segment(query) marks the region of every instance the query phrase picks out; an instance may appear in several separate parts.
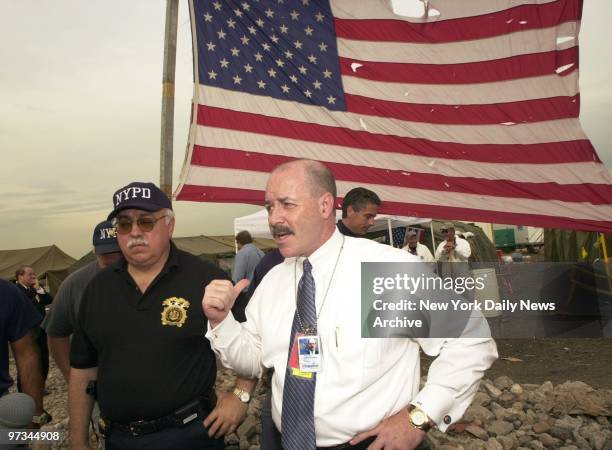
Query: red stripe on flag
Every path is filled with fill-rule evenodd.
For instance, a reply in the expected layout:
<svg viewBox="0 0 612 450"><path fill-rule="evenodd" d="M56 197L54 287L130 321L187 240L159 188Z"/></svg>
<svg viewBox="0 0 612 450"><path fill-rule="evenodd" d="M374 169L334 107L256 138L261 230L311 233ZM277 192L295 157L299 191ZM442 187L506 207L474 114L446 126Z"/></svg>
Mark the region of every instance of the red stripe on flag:
<svg viewBox="0 0 612 450"><path fill-rule="evenodd" d="M340 58L340 65L342 74L376 81L393 82L435 84L471 84L502 81L555 74L557 68L574 63L572 67L563 72L564 77L579 67L578 47L571 47L563 50L521 55L494 60L459 64L427 64L405 63L375 62L346 58ZM362 64L353 71L351 64Z"/></svg>
<svg viewBox="0 0 612 450"><path fill-rule="evenodd" d="M474 125L500 124L509 122L520 123L527 123L578 117L579 113L579 95L572 97L558 97L493 104L473 105L412 104L408 103L379 100L361 96L345 94L346 107L348 112L400 119L408 121L441 124Z"/></svg>
<svg viewBox="0 0 612 450"><path fill-rule="evenodd" d="M335 19L336 37L357 40L396 42L431 43L444 43L488 38L520 31L552 27L565 22L581 20L582 0L562 0L540 5L535 4L523 5L497 12L477 16L445 20L443 10L439 20L435 20L425 23L412 23L401 20L367 19Z"/></svg>
<svg viewBox="0 0 612 450"><path fill-rule="evenodd" d="M197 124L287 138L305 141L363 149L427 157L482 162L524 164L547 164L581 162L600 162L589 140L585 140L521 145L515 144L467 144L439 142L423 139L376 134L323 125L319 125L208 106L198 105Z"/></svg>
<svg viewBox="0 0 612 450"><path fill-rule="evenodd" d="M253 204L263 206L264 202L265 192L260 190L254 190L231 188L226 188L207 186L202 186L185 184L176 196L176 200L183 201L241 203Z"/></svg>
<svg viewBox="0 0 612 450"><path fill-rule="evenodd" d="M383 201L379 210L380 214L391 214L415 217L428 217L451 218L455 220L476 221L521 225L528 224L535 226L572 229L586 231L597 231L612 233L612 222L608 221L579 220L568 218L542 215L511 213L444 206L428 205ZM265 195L264 191L192 185L184 185L175 199L179 200L242 203L263 205Z"/></svg>
<svg viewBox="0 0 612 450"><path fill-rule="evenodd" d="M541 200L557 200L567 202L582 202L587 201L595 205L604 205L610 203L612 196L612 186L592 184L562 185L555 183L525 183L508 180L492 180L469 177L450 177L442 175L411 172L407 170L391 170L329 162L324 162L337 180L361 183L440 191L442 195L447 192L454 192L470 194ZM191 163L200 166L235 169L269 173L278 165L297 158L221 148L194 146Z"/></svg>

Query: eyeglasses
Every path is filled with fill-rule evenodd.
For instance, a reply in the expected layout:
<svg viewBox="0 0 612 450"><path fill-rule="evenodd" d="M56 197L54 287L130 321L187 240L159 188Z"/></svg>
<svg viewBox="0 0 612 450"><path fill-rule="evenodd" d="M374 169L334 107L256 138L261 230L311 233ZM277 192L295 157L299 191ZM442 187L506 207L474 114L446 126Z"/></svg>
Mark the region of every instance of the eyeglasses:
<svg viewBox="0 0 612 450"><path fill-rule="evenodd" d="M129 217L123 216L116 219L114 224L118 233L121 234L127 234L131 232L134 222L138 225L139 229L144 232L148 232L152 231L158 221L163 218L167 217L167 215L163 215L157 218L149 216L141 216L134 220L130 219Z"/></svg>

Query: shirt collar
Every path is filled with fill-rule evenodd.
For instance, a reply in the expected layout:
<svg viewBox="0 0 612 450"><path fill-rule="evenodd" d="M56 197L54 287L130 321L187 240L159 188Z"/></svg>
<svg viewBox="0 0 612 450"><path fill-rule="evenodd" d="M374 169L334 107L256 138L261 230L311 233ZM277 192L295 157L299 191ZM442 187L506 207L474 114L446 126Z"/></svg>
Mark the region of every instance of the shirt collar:
<svg viewBox="0 0 612 450"><path fill-rule="evenodd" d="M359 237L346 226L342 220L337 221L337 227L340 232L341 233L346 236L355 237Z"/></svg>
<svg viewBox="0 0 612 450"><path fill-rule="evenodd" d="M309 262L312 264L313 270L318 270L327 268L327 266L332 267L335 263L338 254L343 243L344 237L339 231L338 229L335 229L333 234L327 241L308 257ZM297 262L302 262L306 257L299 257Z"/></svg>

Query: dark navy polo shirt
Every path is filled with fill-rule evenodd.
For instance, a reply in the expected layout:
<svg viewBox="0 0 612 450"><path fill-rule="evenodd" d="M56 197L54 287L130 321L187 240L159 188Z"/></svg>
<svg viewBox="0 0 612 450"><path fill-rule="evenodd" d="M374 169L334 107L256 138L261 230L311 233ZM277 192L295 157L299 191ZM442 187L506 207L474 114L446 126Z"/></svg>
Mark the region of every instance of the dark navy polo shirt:
<svg viewBox="0 0 612 450"><path fill-rule="evenodd" d="M205 286L214 279L227 279L227 275L212 264L179 249L172 245L168 259L163 269L143 294L127 271L127 263L123 261L98 273L87 286L83 296L71 349L71 366L80 369L98 367L98 399L102 413L111 421L128 422L142 419L147 420L163 417L203 395L210 394L215 383L216 371L215 357L206 338L207 320L203 313L201 304ZM184 311L177 312L177 307Z"/></svg>

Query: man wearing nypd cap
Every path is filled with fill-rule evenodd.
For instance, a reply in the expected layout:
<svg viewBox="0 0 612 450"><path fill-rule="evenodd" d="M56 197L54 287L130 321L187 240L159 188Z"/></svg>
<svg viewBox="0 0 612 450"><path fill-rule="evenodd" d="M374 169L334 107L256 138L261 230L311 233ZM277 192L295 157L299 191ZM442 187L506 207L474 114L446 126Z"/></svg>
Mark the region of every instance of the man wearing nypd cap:
<svg viewBox="0 0 612 450"><path fill-rule="evenodd" d="M206 285L215 278L227 278L224 273L213 265L176 248L171 239L176 224L170 199L153 183L134 182L116 191L113 197L113 210L108 217L116 227L118 244L126 260L99 272L85 289L71 346L70 362L69 405L72 448L87 448L87 430L95 393L101 410L101 427L105 436L107 449L220 449L224 447L222 436L236 428L244 416L249 398L245 390L251 389L253 383L239 379L234 394L219 393L218 402L214 390L216 371L215 357L204 334L207 320L199 305Z"/></svg>
<svg viewBox="0 0 612 450"><path fill-rule="evenodd" d="M48 336L49 349L64 378L68 381L70 366L69 360L70 348L70 337L74 331L81 299L87 285L99 271L117 262L121 257L121 252L117 243L115 228L110 221L106 220L101 222L94 228L92 241L95 260L69 275L62 283L50 310L44 320L42 325Z"/></svg>

